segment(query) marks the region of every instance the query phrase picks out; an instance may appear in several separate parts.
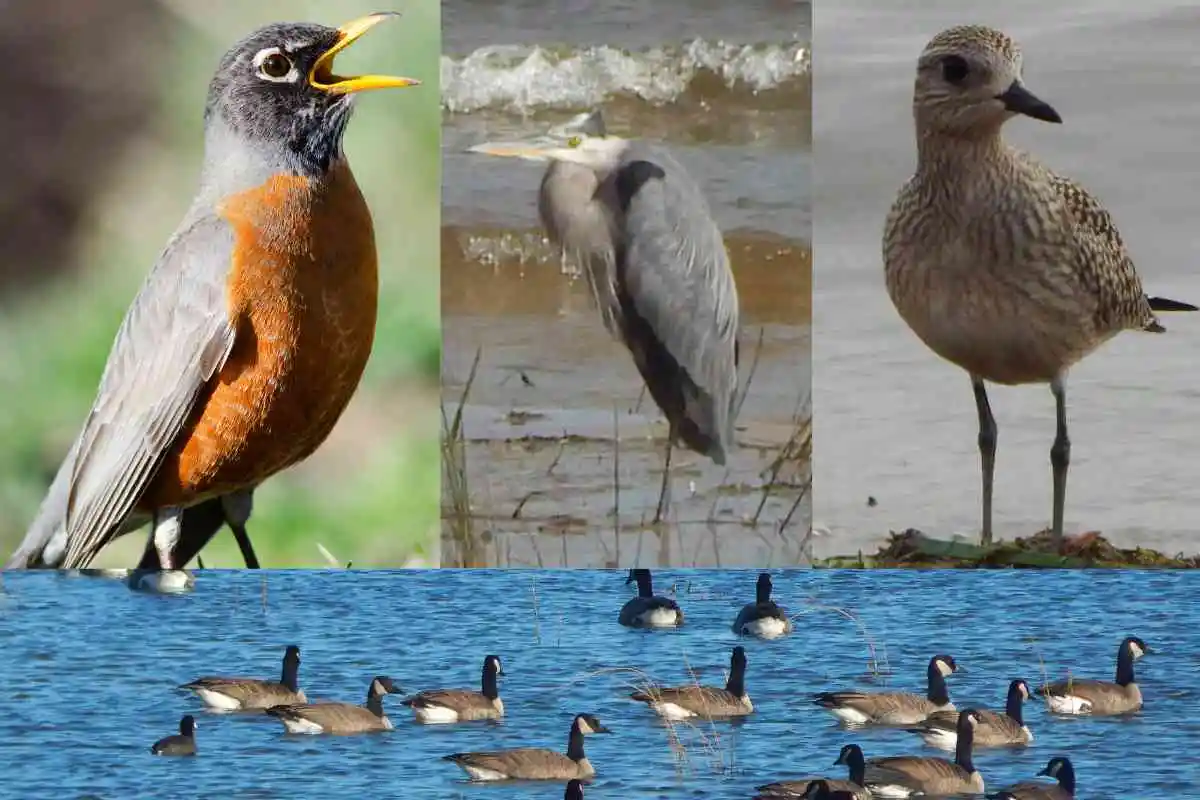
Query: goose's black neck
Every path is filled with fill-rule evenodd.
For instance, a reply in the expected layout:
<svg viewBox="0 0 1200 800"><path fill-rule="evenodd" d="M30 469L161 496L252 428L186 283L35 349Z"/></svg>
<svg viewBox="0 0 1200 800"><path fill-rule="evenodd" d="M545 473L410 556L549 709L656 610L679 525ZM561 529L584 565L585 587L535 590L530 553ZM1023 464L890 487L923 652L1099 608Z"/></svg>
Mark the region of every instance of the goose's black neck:
<svg viewBox="0 0 1200 800"><path fill-rule="evenodd" d="M1023 696L1021 687L1018 683L1010 688L1006 702L1006 714L1018 724L1023 726Z"/></svg>
<svg viewBox="0 0 1200 800"><path fill-rule="evenodd" d="M1134 682L1134 660L1132 651L1128 645L1122 645L1118 654L1115 681L1118 685L1126 686Z"/></svg>
<svg viewBox="0 0 1200 800"><path fill-rule="evenodd" d="M585 758L584 745L584 735L577 722L575 722L570 731L567 750L567 757L576 762L580 761Z"/></svg>
<svg viewBox="0 0 1200 800"><path fill-rule="evenodd" d="M725 687L727 692L737 697L743 697L745 694L745 671L746 665L744 661L736 658L731 661L730 673Z"/></svg>
<svg viewBox="0 0 1200 800"><path fill-rule="evenodd" d="M378 717L383 717L383 693L377 692L374 682L368 691L365 707L373 714Z"/></svg>
<svg viewBox="0 0 1200 800"><path fill-rule="evenodd" d="M861 749L856 747L848 753L846 762L849 774L849 780L853 783L860 786L865 786L865 759Z"/></svg>
<svg viewBox="0 0 1200 800"><path fill-rule="evenodd" d="M282 670L281 680L281 684L286 687L289 691L294 692L298 691L298 673L299 663L298 659L285 659Z"/></svg>
<svg viewBox="0 0 1200 800"><path fill-rule="evenodd" d="M481 692L483 696L491 700L495 700L498 696L498 685L497 674L493 662L489 661L484 664L482 675L482 681Z"/></svg>
<svg viewBox="0 0 1200 800"><path fill-rule="evenodd" d="M927 700L940 706L949 703L950 699L945 678L942 673L940 667L940 662L932 661L928 668L928 679Z"/></svg>
<svg viewBox="0 0 1200 800"><path fill-rule="evenodd" d="M653 597L652 582L652 577L650 572L647 570L635 573L635 579L637 584L639 597L646 598Z"/></svg>
<svg viewBox="0 0 1200 800"><path fill-rule="evenodd" d="M956 735L956 742L955 763L971 774L975 770L972 759L974 728L970 721L964 714L960 714Z"/></svg>
<svg viewBox="0 0 1200 800"><path fill-rule="evenodd" d="M1068 762L1063 761L1060 765L1056 777L1061 788L1069 795L1073 797L1075 793L1076 785L1076 779L1072 765Z"/></svg>
<svg viewBox="0 0 1200 800"><path fill-rule="evenodd" d="M760 604L770 603L772 586L769 576L765 575L761 575L756 585L756 602Z"/></svg>

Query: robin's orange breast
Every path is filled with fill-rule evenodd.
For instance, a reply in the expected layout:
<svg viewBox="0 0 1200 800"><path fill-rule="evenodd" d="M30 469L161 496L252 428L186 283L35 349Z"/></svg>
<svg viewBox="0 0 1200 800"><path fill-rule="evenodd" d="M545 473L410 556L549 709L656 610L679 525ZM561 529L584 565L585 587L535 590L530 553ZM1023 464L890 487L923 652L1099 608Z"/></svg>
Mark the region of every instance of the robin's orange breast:
<svg viewBox="0 0 1200 800"><path fill-rule="evenodd" d="M306 457L324 441L355 392L372 348L378 303L377 259L371 215L346 162L337 162L319 183L300 176L278 175L261 186L228 199L219 210L235 233L235 248L228 280L228 310L236 330L235 344L227 363L210 384L138 505L145 510L171 505L188 505L205 498L248 487Z"/></svg>

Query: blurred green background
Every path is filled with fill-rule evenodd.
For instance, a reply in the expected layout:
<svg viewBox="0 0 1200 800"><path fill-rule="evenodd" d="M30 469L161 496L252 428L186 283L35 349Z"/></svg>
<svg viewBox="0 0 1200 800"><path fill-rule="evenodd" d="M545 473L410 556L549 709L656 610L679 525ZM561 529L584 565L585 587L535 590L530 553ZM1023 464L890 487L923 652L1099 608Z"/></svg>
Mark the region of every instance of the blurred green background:
<svg viewBox="0 0 1200 800"><path fill-rule="evenodd" d="M406 0L402 3L349 0L113 0L92 4L66 0L9 4L0 23L0 51L6 52L9 92L0 185L0 417L0 562L15 548L89 408L115 332L129 303L192 198L201 162L203 102L212 72L224 50L257 26L272 21L312 21L335 26L363 14L391 8L404 16L374 29L337 59L341 73L381 72L419 78L421 87L363 94L346 136L345 150L375 217L382 290L376 342L363 384L329 441L304 463L275 477L259 488L249 530L264 567L329 566L323 548L337 563L371 566L438 563L439 489L439 428L440 16L438 0ZM143 531L124 537L102 554L96 566L132 566L145 544ZM206 566L242 566L234 540L225 528L202 554Z"/></svg>

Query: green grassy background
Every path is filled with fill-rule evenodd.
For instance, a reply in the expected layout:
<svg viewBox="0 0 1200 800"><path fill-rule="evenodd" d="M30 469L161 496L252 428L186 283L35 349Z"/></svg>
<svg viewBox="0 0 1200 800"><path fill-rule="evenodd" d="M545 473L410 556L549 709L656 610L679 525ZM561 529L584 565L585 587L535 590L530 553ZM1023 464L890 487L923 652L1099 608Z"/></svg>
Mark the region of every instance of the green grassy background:
<svg viewBox="0 0 1200 800"><path fill-rule="evenodd" d="M264 567L326 566L318 543L341 562L375 566L438 562L440 314L439 310L440 124L439 88L440 16L438 0L406 0L402 5L353 0L299 0L266 2L163 0L172 11L170 41L158 62L144 65L158 75L160 104L154 125L126 153L114 179L92 203L86 234L80 238L71 272L35 293L0 297L0 509L0 561L16 546L90 405L115 332L128 304L191 199L201 162L201 114L208 82L219 57L234 41L264 22L301 19L335 26L362 14L391 7L404 15L374 29L338 59L341 73L378 72L420 78L421 87L363 94L346 136L345 150L374 215L380 259L381 300L375 348L361 388L330 440L308 461L270 480L258 491L250 532ZM96 565L127 566L139 555L145 538L138 532L106 550ZM231 535L223 531L203 553L206 566L241 566Z"/></svg>

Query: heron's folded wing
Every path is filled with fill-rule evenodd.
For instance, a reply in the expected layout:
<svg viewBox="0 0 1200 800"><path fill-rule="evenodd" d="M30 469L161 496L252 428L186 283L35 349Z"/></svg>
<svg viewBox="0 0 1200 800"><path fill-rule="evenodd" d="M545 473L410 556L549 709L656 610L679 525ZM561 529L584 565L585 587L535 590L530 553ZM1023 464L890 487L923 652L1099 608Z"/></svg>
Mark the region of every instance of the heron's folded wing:
<svg viewBox="0 0 1200 800"><path fill-rule="evenodd" d="M723 239L698 186L664 149L635 142L626 153L616 178L617 195L625 209L623 258L618 259L620 281L636 310L663 345L699 387L713 396L734 397L737 381L734 348L738 325L738 296Z"/></svg>

